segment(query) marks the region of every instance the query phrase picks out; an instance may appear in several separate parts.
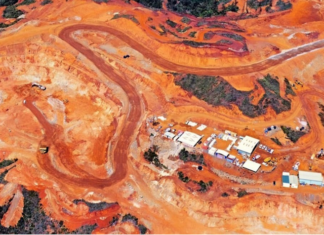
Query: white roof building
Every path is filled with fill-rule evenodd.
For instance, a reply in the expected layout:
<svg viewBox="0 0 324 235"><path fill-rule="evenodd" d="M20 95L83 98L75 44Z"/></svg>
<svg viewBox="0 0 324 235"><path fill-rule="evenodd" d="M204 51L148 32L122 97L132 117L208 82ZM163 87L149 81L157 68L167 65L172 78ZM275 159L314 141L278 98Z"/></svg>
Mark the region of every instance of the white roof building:
<svg viewBox="0 0 324 235"><path fill-rule="evenodd" d="M162 116L158 116L158 119L163 121L168 120L166 118Z"/></svg>
<svg viewBox="0 0 324 235"><path fill-rule="evenodd" d="M312 184L321 186L323 183L323 178L322 174L317 172L303 171L299 171L299 180L301 184L307 184L312 185Z"/></svg>
<svg viewBox="0 0 324 235"><path fill-rule="evenodd" d="M261 164L254 162L250 160L246 160L246 161L243 165L242 167L246 169L250 170L254 172L257 172L261 165Z"/></svg>
<svg viewBox="0 0 324 235"><path fill-rule="evenodd" d="M254 150L259 142L259 140L251 137L249 136L245 136L241 142L239 144L237 148L237 150L244 153L248 155L252 155L251 154Z"/></svg>
<svg viewBox="0 0 324 235"><path fill-rule="evenodd" d="M180 142L190 147L194 147L200 140L203 136L201 136L197 134L187 131L185 131L178 140Z"/></svg>
<svg viewBox="0 0 324 235"><path fill-rule="evenodd" d="M218 154L220 154L226 157L230 154L226 151L219 149L215 152Z"/></svg>
<svg viewBox="0 0 324 235"><path fill-rule="evenodd" d="M293 188L298 188L298 177L295 175L289 175L289 181L292 189Z"/></svg>
<svg viewBox="0 0 324 235"><path fill-rule="evenodd" d="M173 139L176 135L170 132L165 132L164 136L169 139Z"/></svg>
<svg viewBox="0 0 324 235"><path fill-rule="evenodd" d="M197 128L197 129L201 131L202 131L207 128L207 126L202 124Z"/></svg>
<svg viewBox="0 0 324 235"><path fill-rule="evenodd" d="M193 127L197 126L197 123L191 121L187 121L186 124L189 126Z"/></svg>
<svg viewBox="0 0 324 235"><path fill-rule="evenodd" d="M213 147L212 147L208 150L208 154L212 155L213 156L214 156L216 151L217 151L217 149Z"/></svg>

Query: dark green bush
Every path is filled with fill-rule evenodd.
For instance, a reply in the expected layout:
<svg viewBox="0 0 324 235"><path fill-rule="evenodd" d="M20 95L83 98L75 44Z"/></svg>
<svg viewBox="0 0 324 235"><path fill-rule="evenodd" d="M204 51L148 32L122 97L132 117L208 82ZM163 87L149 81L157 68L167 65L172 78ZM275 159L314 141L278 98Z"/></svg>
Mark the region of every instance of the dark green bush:
<svg viewBox="0 0 324 235"><path fill-rule="evenodd" d="M238 197L240 198L248 194L246 191L247 190L240 190L238 193Z"/></svg>
<svg viewBox="0 0 324 235"><path fill-rule="evenodd" d="M134 0L137 2L147 7L161 9L162 7L162 0Z"/></svg>
<svg viewBox="0 0 324 235"><path fill-rule="evenodd" d="M168 9L180 13L187 13L193 15L197 17L208 17L220 15L224 15L229 11L237 12L239 9L237 6L237 1L235 0L234 1L230 0L227 2L222 2L218 0L168 0L167 5ZM229 2L233 2L229 4L228 5ZM218 9L221 8L221 10Z"/></svg>
<svg viewBox="0 0 324 235"><path fill-rule="evenodd" d="M18 1L19 0L0 0L0 7L4 6L8 6L16 4Z"/></svg>
<svg viewBox="0 0 324 235"><path fill-rule="evenodd" d="M43 0L41 3L41 5L47 5L48 4L53 3L52 0Z"/></svg>
<svg viewBox="0 0 324 235"><path fill-rule="evenodd" d="M281 126L282 131L283 131L290 140L294 143L296 143L300 137L301 137L306 134L305 132L301 131L296 131L290 128L291 127Z"/></svg>
<svg viewBox="0 0 324 235"><path fill-rule="evenodd" d="M10 5L12 6L7 6L4 11L3 13L3 17L6 18L17 18L24 13L22 11L17 9L14 5Z"/></svg>

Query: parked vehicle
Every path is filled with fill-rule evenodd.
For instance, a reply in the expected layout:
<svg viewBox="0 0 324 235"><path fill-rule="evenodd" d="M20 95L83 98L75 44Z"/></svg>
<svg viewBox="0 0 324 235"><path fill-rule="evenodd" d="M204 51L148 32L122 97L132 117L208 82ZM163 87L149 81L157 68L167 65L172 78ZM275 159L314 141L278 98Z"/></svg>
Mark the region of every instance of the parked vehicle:
<svg viewBox="0 0 324 235"><path fill-rule="evenodd" d="M274 151L275 150L271 149L270 153L271 155Z"/></svg>
<svg viewBox="0 0 324 235"><path fill-rule="evenodd" d="M262 143L261 145L260 143L259 148L261 148L262 150L263 146Z"/></svg>

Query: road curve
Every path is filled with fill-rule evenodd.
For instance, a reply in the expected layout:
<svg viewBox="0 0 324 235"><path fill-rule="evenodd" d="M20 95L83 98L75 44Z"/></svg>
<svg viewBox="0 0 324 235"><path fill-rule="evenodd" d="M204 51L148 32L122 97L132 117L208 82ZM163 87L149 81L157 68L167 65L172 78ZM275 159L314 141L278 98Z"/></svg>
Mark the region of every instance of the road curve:
<svg viewBox="0 0 324 235"><path fill-rule="evenodd" d="M287 50L278 54L272 56L262 61L253 64L241 66L231 67L199 67L180 65L167 60L167 59L162 58L157 54L146 47L136 40L125 34L113 28L107 26L103 26L84 24L79 24L66 27L60 32L59 37L64 40L68 39L68 43L75 43L75 41L68 36L75 31L80 30L91 30L98 31L107 32L119 38L123 41L130 45L130 47L138 51L157 65L166 70L173 71L181 73L190 73L202 75L214 75L225 76L245 74L262 71L269 68L279 64L288 59L295 57L304 53L316 50L324 47L324 40L321 40L301 46Z"/></svg>
<svg viewBox="0 0 324 235"><path fill-rule="evenodd" d="M114 173L107 179L99 179L89 174L80 168L74 163L70 154L68 148L60 138L55 138L60 132L54 126L50 125L38 109L32 104L32 100L28 100L26 105L33 113L46 130L45 141L52 141L53 145L66 150L61 152L59 157L62 162L68 169L72 167L74 172L78 177L65 174L56 169L50 162L48 155L42 155L38 153L37 158L39 163L45 171L60 179L64 179L65 182L80 186L89 187L100 187L98 188L108 187L122 180L127 175L127 159L130 141L140 119L142 112L140 105L141 100L134 87L124 78L115 73L112 67L105 63L103 59L95 55L95 53L78 42L70 35L77 30L91 30L107 32L119 38L141 53L157 65L167 70L185 73L192 73L204 75L230 75L245 74L260 71L276 65L286 60L307 52L324 47L324 39L314 43L295 48L279 54L260 62L250 65L234 67L210 68L190 67L176 64L158 56L155 52L151 51L141 44L127 35L110 27L82 24L65 27L59 34L60 38L88 58L100 70L123 89L127 95L130 102L131 103L126 122L121 132L120 137L116 144L113 155L113 163L115 167ZM301 98L305 99L306 94Z"/></svg>
<svg viewBox="0 0 324 235"><path fill-rule="evenodd" d="M27 97L25 105L33 113L45 130L45 136L43 141L50 144L59 150L59 158L63 165L68 169L74 169L70 172L78 176L68 175L59 171L50 162L48 154L37 154L37 159L42 169L59 179L63 179L67 183L90 188L91 187L102 188L111 186L123 179L127 173L127 159L129 147L133 134L136 129L142 113L141 104L141 99L135 89L127 80L127 79L117 74L110 65L106 64L104 60L96 55L92 51L73 39L70 35L70 31L62 31L58 36L67 43L88 58L101 72L105 74L125 91L130 103L127 117L122 129L118 140L115 146L113 154L113 165L115 166L115 170L109 178L105 179L96 178L82 169L73 161L71 152L68 146L64 143L64 139L59 137L62 135L61 127L49 124L44 116L33 104L33 99Z"/></svg>

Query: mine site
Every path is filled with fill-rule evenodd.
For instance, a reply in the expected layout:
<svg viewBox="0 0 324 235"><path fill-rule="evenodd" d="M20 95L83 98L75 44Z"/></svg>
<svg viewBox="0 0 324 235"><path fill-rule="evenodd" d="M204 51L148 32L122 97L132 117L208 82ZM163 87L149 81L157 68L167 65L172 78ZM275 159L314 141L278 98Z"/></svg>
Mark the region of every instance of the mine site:
<svg viewBox="0 0 324 235"><path fill-rule="evenodd" d="M268 233L323 234L324 207L324 3L319 0L82 0L0 0L0 234L7 234L201 234Z"/></svg>

